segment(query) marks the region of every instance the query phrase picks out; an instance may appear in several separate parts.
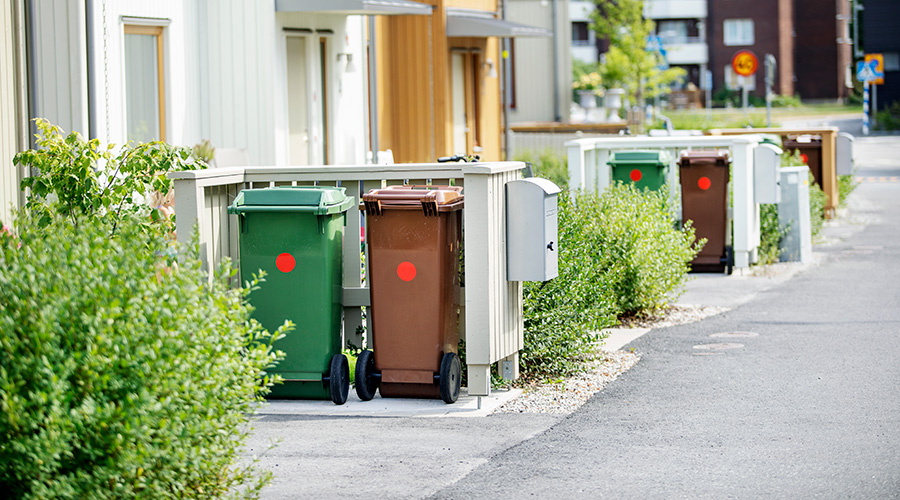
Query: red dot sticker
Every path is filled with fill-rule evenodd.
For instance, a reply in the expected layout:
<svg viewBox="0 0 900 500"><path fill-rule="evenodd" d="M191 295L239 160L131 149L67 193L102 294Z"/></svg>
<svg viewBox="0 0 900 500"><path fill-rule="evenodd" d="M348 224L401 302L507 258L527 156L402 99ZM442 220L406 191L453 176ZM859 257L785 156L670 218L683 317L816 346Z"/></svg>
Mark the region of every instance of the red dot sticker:
<svg viewBox="0 0 900 500"><path fill-rule="evenodd" d="M707 177L703 176L705 177L701 177L698 181L698 187L702 190L708 190L711 186L711 180Z"/></svg>
<svg viewBox="0 0 900 500"><path fill-rule="evenodd" d="M282 253L276 257L276 266L278 270L285 273L289 273L294 269L296 265L295 258L291 254L287 253Z"/></svg>
<svg viewBox="0 0 900 500"><path fill-rule="evenodd" d="M805 163L808 163L808 155L804 153L801 153L800 156L801 161Z"/></svg>
<svg viewBox="0 0 900 500"><path fill-rule="evenodd" d="M408 282L414 279L416 275L416 268L411 262L405 261L398 265L397 270L398 277L402 280Z"/></svg>
<svg viewBox="0 0 900 500"><path fill-rule="evenodd" d="M641 180L642 178L642 173L639 169L635 169L630 172L630 178L633 182L637 182Z"/></svg>

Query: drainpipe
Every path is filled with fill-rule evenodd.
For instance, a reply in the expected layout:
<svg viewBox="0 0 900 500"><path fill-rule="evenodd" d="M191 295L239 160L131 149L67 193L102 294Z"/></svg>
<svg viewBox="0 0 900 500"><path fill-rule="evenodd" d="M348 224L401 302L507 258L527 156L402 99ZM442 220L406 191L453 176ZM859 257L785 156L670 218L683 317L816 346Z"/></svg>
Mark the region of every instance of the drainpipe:
<svg viewBox="0 0 900 500"><path fill-rule="evenodd" d="M559 101L560 94L559 77L559 38L557 22L558 20L558 0L553 0L552 7L552 22L553 44L553 73L554 77L553 84L554 114L554 119L557 123L561 121L561 117Z"/></svg>
<svg viewBox="0 0 900 500"><path fill-rule="evenodd" d="M377 164L378 160L377 155L379 150L378 131L378 115L376 65L376 49L375 45L376 39L375 16L369 14L368 19L368 63L367 67L369 88L369 116L370 138L370 147L372 155L371 164Z"/></svg>
<svg viewBox="0 0 900 500"><path fill-rule="evenodd" d="M510 131L509 126L509 110L511 99L511 88L510 84L511 72L509 56L510 43L509 38L500 38L500 44L501 50L500 65L502 63L500 87L502 109L503 145L503 157L507 162L511 159L509 156ZM502 19L506 19L507 0L502 0Z"/></svg>
<svg viewBox="0 0 900 500"><path fill-rule="evenodd" d="M85 0L86 53L87 73L87 103L88 125L88 138L96 138L98 133L96 112L94 99L96 87L94 71L94 10L94 0Z"/></svg>
<svg viewBox="0 0 900 500"><path fill-rule="evenodd" d="M26 0L24 18L26 29L25 38L27 79L28 81L28 100L27 107L29 147L34 148L36 145L34 136L36 132L34 125L31 118L37 115L37 111L39 107L39 99L36 74L37 62L35 53L36 41L35 0Z"/></svg>

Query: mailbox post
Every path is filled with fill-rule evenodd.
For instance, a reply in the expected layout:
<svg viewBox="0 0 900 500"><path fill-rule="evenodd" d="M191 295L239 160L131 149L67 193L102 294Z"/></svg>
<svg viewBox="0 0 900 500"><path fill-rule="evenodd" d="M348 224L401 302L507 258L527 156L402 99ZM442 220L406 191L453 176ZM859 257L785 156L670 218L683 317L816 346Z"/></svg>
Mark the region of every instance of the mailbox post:
<svg viewBox="0 0 900 500"><path fill-rule="evenodd" d="M763 204L772 204L781 202L781 176L780 171L781 153L780 149L770 144L761 144L755 149L754 156L754 198L756 203Z"/></svg>
<svg viewBox="0 0 900 500"><path fill-rule="evenodd" d="M546 281L558 277L558 229L557 196L561 189L549 180L538 178L527 178L510 181L506 184L507 212L507 281Z"/></svg>

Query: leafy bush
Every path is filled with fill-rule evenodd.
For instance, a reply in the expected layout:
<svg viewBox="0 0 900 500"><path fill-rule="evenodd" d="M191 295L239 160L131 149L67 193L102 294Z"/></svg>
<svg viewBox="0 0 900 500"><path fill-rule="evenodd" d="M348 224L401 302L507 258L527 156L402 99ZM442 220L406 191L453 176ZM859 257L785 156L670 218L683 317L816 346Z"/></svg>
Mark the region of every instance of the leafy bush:
<svg viewBox="0 0 900 500"><path fill-rule="evenodd" d="M839 175L838 180L839 200L842 205L844 204L848 196L855 190L859 183L856 180L854 175Z"/></svg>
<svg viewBox="0 0 900 500"><path fill-rule="evenodd" d="M578 359L595 351L601 328L613 325L618 312L611 289L603 280L607 257L601 250L597 229L597 198L579 194L575 202L565 190L558 195L558 223L559 277L544 283L526 281L523 288L525 344L520 354L522 376L526 379L569 374L579 369Z"/></svg>
<svg viewBox="0 0 900 500"><path fill-rule="evenodd" d="M11 498L105 499L116 498L218 498L228 494L254 497L267 479L251 466L236 463L256 402L274 380L260 375L282 356L271 349L271 341L286 330L284 326L272 337L251 319L246 299L250 288L232 289L227 282L233 271L224 263L213 277L201 269L195 248L178 266L167 259L168 243L158 232L147 232L135 214L89 223L71 214L66 218L51 214L47 220L20 216L14 235L0 234L0 408L0 489ZM109 238L115 223L119 223L115 237Z"/></svg>
<svg viewBox="0 0 900 500"><path fill-rule="evenodd" d="M530 163L532 166L532 172L534 176L550 180L562 189L565 189L568 185L568 172L567 159L562 155L550 148L538 152L527 150L517 154L514 160Z"/></svg>
<svg viewBox="0 0 900 500"><path fill-rule="evenodd" d="M615 297L619 314L632 315L665 307L670 300L682 292L690 263L705 243L705 239L695 244L695 232L689 224L681 231L674 228L672 216L672 202L665 187L657 191L640 191L631 184L620 184L616 183L599 197L597 231L601 239L601 251L609 266L604 281L610 285Z"/></svg>
<svg viewBox="0 0 900 500"><path fill-rule="evenodd" d="M599 196L583 193L563 192L558 196L559 238L559 277L546 283L525 282L524 289L525 347L521 353L522 373L526 379L564 375L577 371L580 366L578 361L595 352L600 329L615 324L617 316L637 314L662 307L679 294L686 279L689 263L699 250L701 243L694 245L694 231L688 226L683 232L675 229L671 215L671 201L664 191L638 191L631 185L617 184Z"/></svg>
<svg viewBox="0 0 900 500"><path fill-rule="evenodd" d="M824 210L827 200L827 196L821 188L815 181L814 177L810 171L808 179L809 189L810 209L811 231L812 238L817 236L824 224ZM782 155L781 163L782 167L803 166L807 166L805 162L801 159L799 151L795 150L792 154L786 150Z"/></svg>
<svg viewBox="0 0 900 500"><path fill-rule="evenodd" d="M25 151L15 155L13 161L17 166L30 166L32 175L23 179L21 187L31 191L25 206L41 225L49 224L53 213L63 214L74 224L85 215L89 220L104 219L112 221L110 228L114 233L118 219L129 213L145 212L144 197L155 191L159 198L165 198L172 188L172 182L165 174L171 171L205 168L206 164L191 157L191 149L176 147L160 142L143 143L135 145L130 143L114 154L115 146L111 144L103 148L97 138L86 142L77 131L64 135L63 130L38 117L35 122L39 132L37 139L38 149ZM168 219L171 211L159 210L161 202L153 205L152 220Z"/></svg>
<svg viewBox="0 0 900 500"><path fill-rule="evenodd" d="M890 106L881 111L875 112L875 125L878 130L900 130L900 101L894 101Z"/></svg>
<svg viewBox="0 0 900 500"><path fill-rule="evenodd" d="M758 251L758 259L757 264L762 265L768 265L779 261L781 253L780 245L782 240L786 235L789 228L780 226L779 221L777 204L760 204L760 216L761 220L760 229L760 243Z"/></svg>

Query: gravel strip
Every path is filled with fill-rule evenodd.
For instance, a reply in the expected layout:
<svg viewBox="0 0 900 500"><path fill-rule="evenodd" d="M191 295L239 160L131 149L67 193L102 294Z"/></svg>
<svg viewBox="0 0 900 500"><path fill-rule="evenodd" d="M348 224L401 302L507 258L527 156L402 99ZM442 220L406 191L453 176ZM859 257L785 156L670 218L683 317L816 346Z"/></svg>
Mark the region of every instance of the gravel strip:
<svg viewBox="0 0 900 500"><path fill-rule="evenodd" d="M640 360L640 354L629 351L604 352L598 349L597 358L586 362L585 371L559 382L551 382L537 383L525 388L523 394L517 398L496 409L491 413L522 413L567 414L576 410L597 392L635 365ZM726 307L702 306L680 306L672 305L653 315L624 319L618 328L660 328L695 322L710 316L728 311Z"/></svg>
<svg viewBox="0 0 900 500"><path fill-rule="evenodd" d="M579 408L592 396L613 380L636 364L640 356L631 352L616 351L611 353L603 353L599 359L588 362L588 370L568 378L561 382L540 384L527 388L521 396L496 409L491 413L523 413L568 414Z"/></svg>

